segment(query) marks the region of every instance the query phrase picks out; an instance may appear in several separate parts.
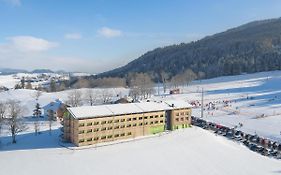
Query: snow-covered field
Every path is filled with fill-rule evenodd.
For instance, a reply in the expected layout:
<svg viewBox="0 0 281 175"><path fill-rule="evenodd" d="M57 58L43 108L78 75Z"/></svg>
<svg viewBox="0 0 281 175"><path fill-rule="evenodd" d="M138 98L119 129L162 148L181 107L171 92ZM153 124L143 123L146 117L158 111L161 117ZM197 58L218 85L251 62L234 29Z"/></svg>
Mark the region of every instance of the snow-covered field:
<svg viewBox="0 0 281 175"><path fill-rule="evenodd" d="M2 133L2 144L0 148L0 175L9 174L26 174L30 175L37 174L101 174L192 174L196 175L245 174L281 174L281 161L262 156L237 143L220 136L216 136L210 132L194 127L169 133L163 135L125 143L103 147L80 150L70 150L59 145L60 124L56 123L53 128L52 135L49 135L47 122L42 121L41 134L34 137L32 121L29 121L30 130L18 136L18 143L14 145L10 144L10 138L7 131ZM153 99L158 100L169 99L201 102L201 88L204 88L204 104L214 103L216 109L208 110L206 105L204 112L204 119L232 127L236 126L247 133L254 133L281 142L281 71L273 71L244 75L223 77L193 82L190 86L181 88L183 94L154 96ZM26 116L31 115L35 102L33 90L12 90L0 93L0 100L14 99L20 100L27 109ZM68 91L53 93L43 93L39 100L41 107L56 99L67 100ZM130 90L123 88L107 89L114 97L127 95ZM200 107L193 109L193 116L200 117ZM95 89L96 93L100 94L105 89ZM88 89L80 89L84 94ZM222 101L230 101L227 105ZM242 123L242 128L237 124Z"/></svg>
<svg viewBox="0 0 281 175"><path fill-rule="evenodd" d="M161 136L156 136L142 140L137 140L130 142L102 147L80 150L70 150L59 146L56 139L56 133L49 137L48 133L44 133L30 140L31 137L19 139L18 145L14 145L7 148L0 152L0 156L1 174L18 175L16 174L27 175L39 174L42 175L55 175L60 174L75 175L79 174L88 175L97 174L102 175L117 174L133 174L138 175L163 174L168 175L181 174L204 175L246 175L253 174L258 175L281 174L281 161L265 157L250 151L245 147L226 139L199 128L194 127L189 129L180 130ZM34 146L23 146L31 142L36 142Z"/></svg>
<svg viewBox="0 0 281 175"><path fill-rule="evenodd" d="M184 94L174 95L167 95L164 99L182 99L190 102L197 101L201 104L202 88L204 89L204 104L205 108L204 113L204 118L209 121L211 121L231 127L237 126L241 130L251 134L255 134L281 142L281 71L273 71L271 72L264 72L244 75L220 77L212 79L194 82L191 86L182 88ZM196 117L201 117L201 109L199 106L198 108L194 108L192 114ZM211 102L215 104L215 110L208 110L206 106ZM226 107L224 101L230 101ZM155 97L155 99L163 99L162 97ZM239 127L239 123L242 123L243 127Z"/></svg>

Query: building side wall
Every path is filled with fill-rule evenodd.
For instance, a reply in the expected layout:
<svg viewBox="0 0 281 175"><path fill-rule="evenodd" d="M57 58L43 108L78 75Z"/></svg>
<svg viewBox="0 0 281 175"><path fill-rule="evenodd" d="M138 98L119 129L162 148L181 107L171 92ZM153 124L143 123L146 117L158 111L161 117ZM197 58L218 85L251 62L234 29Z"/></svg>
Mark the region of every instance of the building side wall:
<svg viewBox="0 0 281 175"><path fill-rule="evenodd" d="M182 128L186 128L190 126L191 124L191 108L186 108L182 109L178 109L174 110L171 111L171 116L170 118L171 122L171 130L173 130Z"/></svg>

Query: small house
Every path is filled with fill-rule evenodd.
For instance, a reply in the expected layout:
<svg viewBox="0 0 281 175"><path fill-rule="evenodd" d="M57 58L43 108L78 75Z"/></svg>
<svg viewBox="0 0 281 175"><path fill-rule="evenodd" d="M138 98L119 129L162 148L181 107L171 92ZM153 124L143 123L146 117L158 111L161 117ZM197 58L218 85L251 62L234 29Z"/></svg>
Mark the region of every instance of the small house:
<svg viewBox="0 0 281 175"><path fill-rule="evenodd" d="M66 107L67 107L63 102L58 99L56 100L52 102L51 102L43 107L44 113L44 117L48 118L51 114L53 116L53 120L59 120L57 119L62 120L63 118L64 112L66 111Z"/></svg>

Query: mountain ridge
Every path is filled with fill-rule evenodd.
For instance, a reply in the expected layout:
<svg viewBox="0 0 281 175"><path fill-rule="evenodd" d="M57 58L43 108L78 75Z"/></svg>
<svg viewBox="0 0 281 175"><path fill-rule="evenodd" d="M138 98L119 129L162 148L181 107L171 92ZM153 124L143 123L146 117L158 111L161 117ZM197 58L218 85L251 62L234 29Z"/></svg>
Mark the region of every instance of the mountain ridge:
<svg viewBox="0 0 281 175"><path fill-rule="evenodd" d="M200 78L210 78L225 75L234 75L244 73L249 73L273 70L281 70L281 18L276 18L274 19L270 19L251 22L210 36L207 36L197 41L162 47L147 52L138 58L121 67L99 74L100 77L124 77L131 72L137 72L148 73L156 80L161 71L167 72L171 78L187 69L191 69L197 74L203 73L205 76Z"/></svg>

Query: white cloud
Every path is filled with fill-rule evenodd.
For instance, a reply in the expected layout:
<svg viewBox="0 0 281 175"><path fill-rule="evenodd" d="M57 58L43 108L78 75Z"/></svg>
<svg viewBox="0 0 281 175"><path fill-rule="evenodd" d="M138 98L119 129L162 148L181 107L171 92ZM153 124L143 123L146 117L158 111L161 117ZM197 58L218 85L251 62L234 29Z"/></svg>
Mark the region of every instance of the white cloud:
<svg viewBox="0 0 281 175"><path fill-rule="evenodd" d="M99 28L98 33L99 35L107 38L112 38L122 36L122 32L121 30L113 29L106 27L104 27L100 29Z"/></svg>
<svg viewBox="0 0 281 175"><path fill-rule="evenodd" d="M10 4L14 6L20 6L21 4L21 0L2 0L5 2Z"/></svg>
<svg viewBox="0 0 281 175"><path fill-rule="evenodd" d="M30 36L14 36L7 39L11 42L7 44L11 49L12 49L23 52L37 52L46 51L50 49L58 46L58 44L53 42L51 42L41 38L38 38Z"/></svg>
<svg viewBox="0 0 281 175"><path fill-rule="evenodd" d="M68 33L64 35L64 38L67 39L71 39L75 40L82 39L82 35L79 33Z"/></svg>

